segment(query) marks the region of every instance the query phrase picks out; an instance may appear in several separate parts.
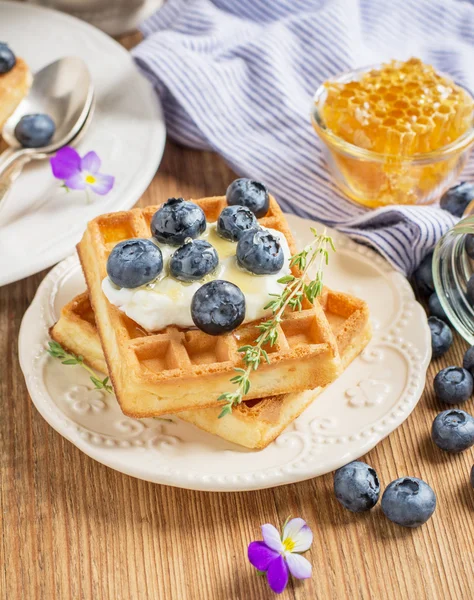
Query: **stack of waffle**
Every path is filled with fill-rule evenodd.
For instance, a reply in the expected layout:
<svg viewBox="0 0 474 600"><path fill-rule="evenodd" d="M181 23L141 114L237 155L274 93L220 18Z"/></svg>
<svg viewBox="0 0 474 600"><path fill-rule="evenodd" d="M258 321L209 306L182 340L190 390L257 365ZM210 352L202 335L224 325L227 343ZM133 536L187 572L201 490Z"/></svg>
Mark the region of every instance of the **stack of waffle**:
<svg viewBox="0 0 474 600"><path fill-rule="evenodd" d="M287 311L282 319L277 344L268 350L269 361L252 373L250 392L231 414L218 418L222 405L218 398L223 392L232 391L230 380L236 367L242 367L242 360L237 348L253 342L258 335L255 322L242 325L232 332L218 336L211 336L195 329L185 329L171 326L160 332L147 332L108 301L102 291L101 282L107 276L106 267L107 257L118 242L135 237L150 237L150 221L158 206L101 216L90 222L78 249L88 289L64 307L59 320L51 330L51 336L65 348L76 354L80 354L90 366L110 376L118 402L126 415L138 418L177 413L178 417L222 438L250 448L263 448L276 438L361 351L369 341L371 333L367 304L357 298L325 289L321 297L313 304L306 302L300 312ZM269 212L259 222L263 226L277 230L285 236L293 252L295 245L284 216L275 200L271 198ZM224 196L193 201L203 209L208 222L214 222L226 204Z"/></svg>

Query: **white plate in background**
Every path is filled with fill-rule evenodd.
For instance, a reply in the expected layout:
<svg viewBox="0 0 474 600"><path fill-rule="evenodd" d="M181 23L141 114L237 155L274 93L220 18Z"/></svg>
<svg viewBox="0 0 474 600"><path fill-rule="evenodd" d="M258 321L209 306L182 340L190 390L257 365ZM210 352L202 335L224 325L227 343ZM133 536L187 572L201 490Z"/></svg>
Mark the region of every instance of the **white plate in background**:
<svg viewBox="0 0 474 600"><path fill-rule="evenodd" d="M26 61L33 73L61 57L72 55L81 57L89 67L96 90L96 110L90 127L77 149L81 155L94 149L102 160L101 171L116 177L114 189L107 196L94 196L92 203L87 204L85 194L79 191L67 193L53 177L48 159L27 166L11 191L0 224L0 286L28 276L54 264L70 254L82 235L87 221L102 213L130 208L135 204L149 184L159 166L163 152L166 134L161 105L151 85L138 71L129 53L110 37L88 24L68 15L29 4L0 2L0 41L6 41L15 53Z"/></svg>

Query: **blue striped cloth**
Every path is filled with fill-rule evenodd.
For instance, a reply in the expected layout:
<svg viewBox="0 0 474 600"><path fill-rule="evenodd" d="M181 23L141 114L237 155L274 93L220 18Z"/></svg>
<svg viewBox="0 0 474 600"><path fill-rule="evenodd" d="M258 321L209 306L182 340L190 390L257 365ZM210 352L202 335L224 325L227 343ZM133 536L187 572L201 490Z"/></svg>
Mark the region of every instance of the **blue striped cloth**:
<svg viewBox="0 0 474 600"><path fill-rule="evenodd" d="M133 52L138 65L154 85L162 100L169 136L184 145L217 151L237 173L265 182L286 211L321 221L346 233L354 239L374 247L402 272L409 274L455 220L437 207L393 207L369 210L349 202L335 187L324 165L317 138L309 122L309 107L315 90L327 78L353 68L396 58L401 59L418 56L474 90L474 5L457 0L167 0L164 6L141 26L145 39ZM462 179L468 179L474 176L474 164L472 160Z"/></svg>

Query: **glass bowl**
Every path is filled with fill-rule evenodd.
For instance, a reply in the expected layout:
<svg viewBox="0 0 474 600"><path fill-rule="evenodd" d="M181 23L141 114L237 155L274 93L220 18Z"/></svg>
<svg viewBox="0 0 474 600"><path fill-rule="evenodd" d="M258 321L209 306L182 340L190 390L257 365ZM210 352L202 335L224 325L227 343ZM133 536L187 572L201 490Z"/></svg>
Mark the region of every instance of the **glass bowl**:
<svg viewBox="0 0 474 600"><path fill-rule="evenodd" d="M372 208L397 204L411 205L418 204L429 204L438 200L443 192L457 182L459 175L466 163L474 140L474 117L470 128L453 142L436 150L405 156L379 153L352 144L337 135L325 125L322 112L327 95L326 87L322 84L316 92L311 110L311 119L313 127L322 141L323 152L334 181L347 196L358 203ZM381 66L373 65L342 74L330 81L344 83L359 79L363 73ZM472 96L472 93L464 88Z"/></svg>

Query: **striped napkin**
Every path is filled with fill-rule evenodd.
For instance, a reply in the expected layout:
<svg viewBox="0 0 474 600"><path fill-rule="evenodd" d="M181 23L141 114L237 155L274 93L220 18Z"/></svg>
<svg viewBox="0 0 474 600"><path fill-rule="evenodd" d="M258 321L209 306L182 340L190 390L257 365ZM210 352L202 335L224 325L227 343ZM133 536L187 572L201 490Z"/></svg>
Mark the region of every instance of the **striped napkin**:
<svg viewBox="0 0 474 600"><path fill-rule="evenodd" d="M133 52L139 67L152 82L162 99L169 136L186 146L217 151L237 173L265 182L286 211L321 221L376 249L403 273L410 274L437 241L455 223L450 214L436 207L391 207L369 210L349 202L335 187L326 169L317 138L309 122L309 107L315 91L324 80L343 71L395 58L402 59L417 56L452 76L460 83L474 90L474 5L459 0L168 0L162 8L141 26L145 39ZM462 177L467 180L474 176L473 160Z"/></svg>

